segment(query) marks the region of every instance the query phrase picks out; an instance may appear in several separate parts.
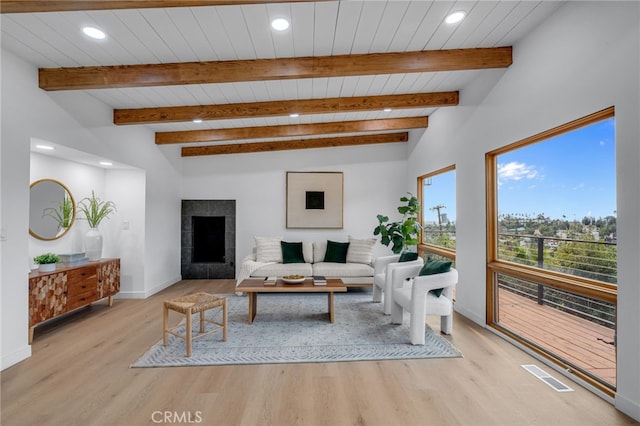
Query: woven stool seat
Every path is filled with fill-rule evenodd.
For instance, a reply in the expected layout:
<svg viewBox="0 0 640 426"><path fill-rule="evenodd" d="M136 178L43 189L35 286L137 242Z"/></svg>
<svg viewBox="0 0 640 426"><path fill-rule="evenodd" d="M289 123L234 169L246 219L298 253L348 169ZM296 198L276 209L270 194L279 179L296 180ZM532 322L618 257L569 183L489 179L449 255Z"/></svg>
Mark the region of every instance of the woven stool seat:
<svg viewBox="0 0 640 426"><path fill-rule="evenodd" d="M202 292L193 294L172 299L165 301L164 303L169 306L171 310L184 314L186 314L188 309L191 308L191 314L222 306L225 303L226 299Z"/></svg>
<svg viewBox="0 0 640 426"><path fill-rule="evenodd" d="M172 334L186 341L186 356L191 356L192 350L192 340L220 330L223 332L223 341L227 341L227 299L202 292L179 297L164 301L163 306L163 343L166 347L168 343L168 334ZM180 334L174 331L179 325L174 327L169 327L168 322L169 310L170 310L186 315L186 325L185 334ZM210 320L205 318L205 311L215 308L222 308L222 315L223 317L221 322ZM199 312L200 320L199 334L192 336L192 315ZM217 327L205 332L205 323L213 324Z"/></svg>

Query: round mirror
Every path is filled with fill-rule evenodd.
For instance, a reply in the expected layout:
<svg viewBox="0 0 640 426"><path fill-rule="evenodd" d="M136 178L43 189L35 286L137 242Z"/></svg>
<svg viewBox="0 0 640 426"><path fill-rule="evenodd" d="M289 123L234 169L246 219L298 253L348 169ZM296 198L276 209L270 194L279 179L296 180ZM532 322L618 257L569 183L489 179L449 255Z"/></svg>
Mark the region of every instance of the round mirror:
<svg viewBox="0 0 640 426"><path fill-rule="evenodd" d="M69 231L75 220L75 201L71 193L67 187L59 181L52 179L41 179L30 184L30 204L29 233L35 238L42 240L55 240L62 237Z"/></svg>

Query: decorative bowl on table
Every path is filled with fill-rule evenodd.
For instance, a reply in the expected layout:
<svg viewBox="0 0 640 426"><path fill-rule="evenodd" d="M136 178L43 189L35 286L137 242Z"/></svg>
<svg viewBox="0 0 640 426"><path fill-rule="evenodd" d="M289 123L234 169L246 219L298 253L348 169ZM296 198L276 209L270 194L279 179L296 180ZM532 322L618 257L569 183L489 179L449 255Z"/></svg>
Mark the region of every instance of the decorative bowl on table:
<svg viewBox="0 0 640 426"><path fill-rule="evenodd" d="M306 278L302 275L286 275L282 277L283 282L287 284L298 284L304 282Z"/></svg>

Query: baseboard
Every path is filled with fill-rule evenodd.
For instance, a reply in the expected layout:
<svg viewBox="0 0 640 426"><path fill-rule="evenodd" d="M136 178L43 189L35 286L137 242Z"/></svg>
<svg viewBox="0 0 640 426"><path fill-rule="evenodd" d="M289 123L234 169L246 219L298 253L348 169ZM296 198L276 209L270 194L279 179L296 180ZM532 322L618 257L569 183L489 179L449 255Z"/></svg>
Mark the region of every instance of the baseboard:
<svg viewBox="0 0 640 426"><path fill-rule="evenodd" d="M182 280L182 277L183 276L179 275L156 286L145 292L145 298L149 297L165 289Z"/></svg>
<svg viewBox="0 0 640 426"><path fill-rule="evenodd" d="M146 292L140 291L121 291L115 295L114 298L117 299L142 299L146 298Z"/></svg>
<svg viewBox="0 0 640 426"><path fill-rule="evenodd" d="M615 406L618 410L631 417L636 421L640 421L640 405L637 401L633 401L618 394L616 394L615 399Z"/></svg>
<svg viewBox="0 0 640 426"><path fill-rule="evenodd" d="M482 327L486 327L486 320L484 316L480 316L464 308L457 305L454 305L454 310L459 314L474 322L480 326Z"/></svg>
<svg viewBox="0 0 640 426"><path fill-rule="evenodd" d="M120 291L114 298L121 299L145 299L165 289L182 280L182 276L178 276L174 278L166 281L146 291Z"/></svg>
<svg viewBox="0 0 640 426"><path fill-rule="evenodd" d="M4 370L30 357L32 353L30 345L25 345L19 349L7 355L3 355L0 359L0 370Z"/></svg>

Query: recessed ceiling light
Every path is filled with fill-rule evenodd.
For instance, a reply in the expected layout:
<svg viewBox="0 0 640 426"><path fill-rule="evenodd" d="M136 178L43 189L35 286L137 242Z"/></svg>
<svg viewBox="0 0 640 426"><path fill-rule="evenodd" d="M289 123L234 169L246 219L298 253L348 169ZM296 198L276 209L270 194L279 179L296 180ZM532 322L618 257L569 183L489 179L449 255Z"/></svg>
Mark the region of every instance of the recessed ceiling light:
<svg viewBox="0 0 640 426"><path fill-rule="evenodd" d="M299 117L299 114L297 113L292 113L288 115L292 118L296 118Z"/></svg>
<svg viewBox="0 0 640 426"><path fill-rule="evenodd" d="M273 20L272 19L271 25L273 29L279 31L283 31L289 28L289 21L283 18L277 18Z"/></svg>
<svg viewBox="0 0 640 426"><path fill-rule="evenodd" d="M99 163L100 165L109 166L113 165L113 163L106 161L100 161Z"/></svg>
<svg viewBox="0 0 640 426"><path fill-rule="evenodd" d="M457 23L464 19L465 15L466 15L464 11L458 11L453 13L452 13L446 17L445 22L448 24L452 24Z"/></svg>
<svg viewBox="0 0 640 426"><path fill-rule="evenodd" d="M86 35L94 39L101 40L106 38L106 34L101 30L95 27L91 27L87 26L82 29L85 35Z"/></svg>
<svg viewBox="0 0 640 426"><path fill-rule="evenodd" d="M393 110L390 108L384 108L384 110L382 111L386 112L390 112Z"/></svg>
<svg viewBox="0 0 640 426"><path fill-rule="evenodd" d="M193 118L193 123L202 123L203 120L199 118L195 118L194 120Z"/></svg>
<svg viewBox="0 0 640 426"><path fill-rule="evenodd" d="M44 150L54 150L54 147L46 145L36 145L36 148Z"/></svg>

